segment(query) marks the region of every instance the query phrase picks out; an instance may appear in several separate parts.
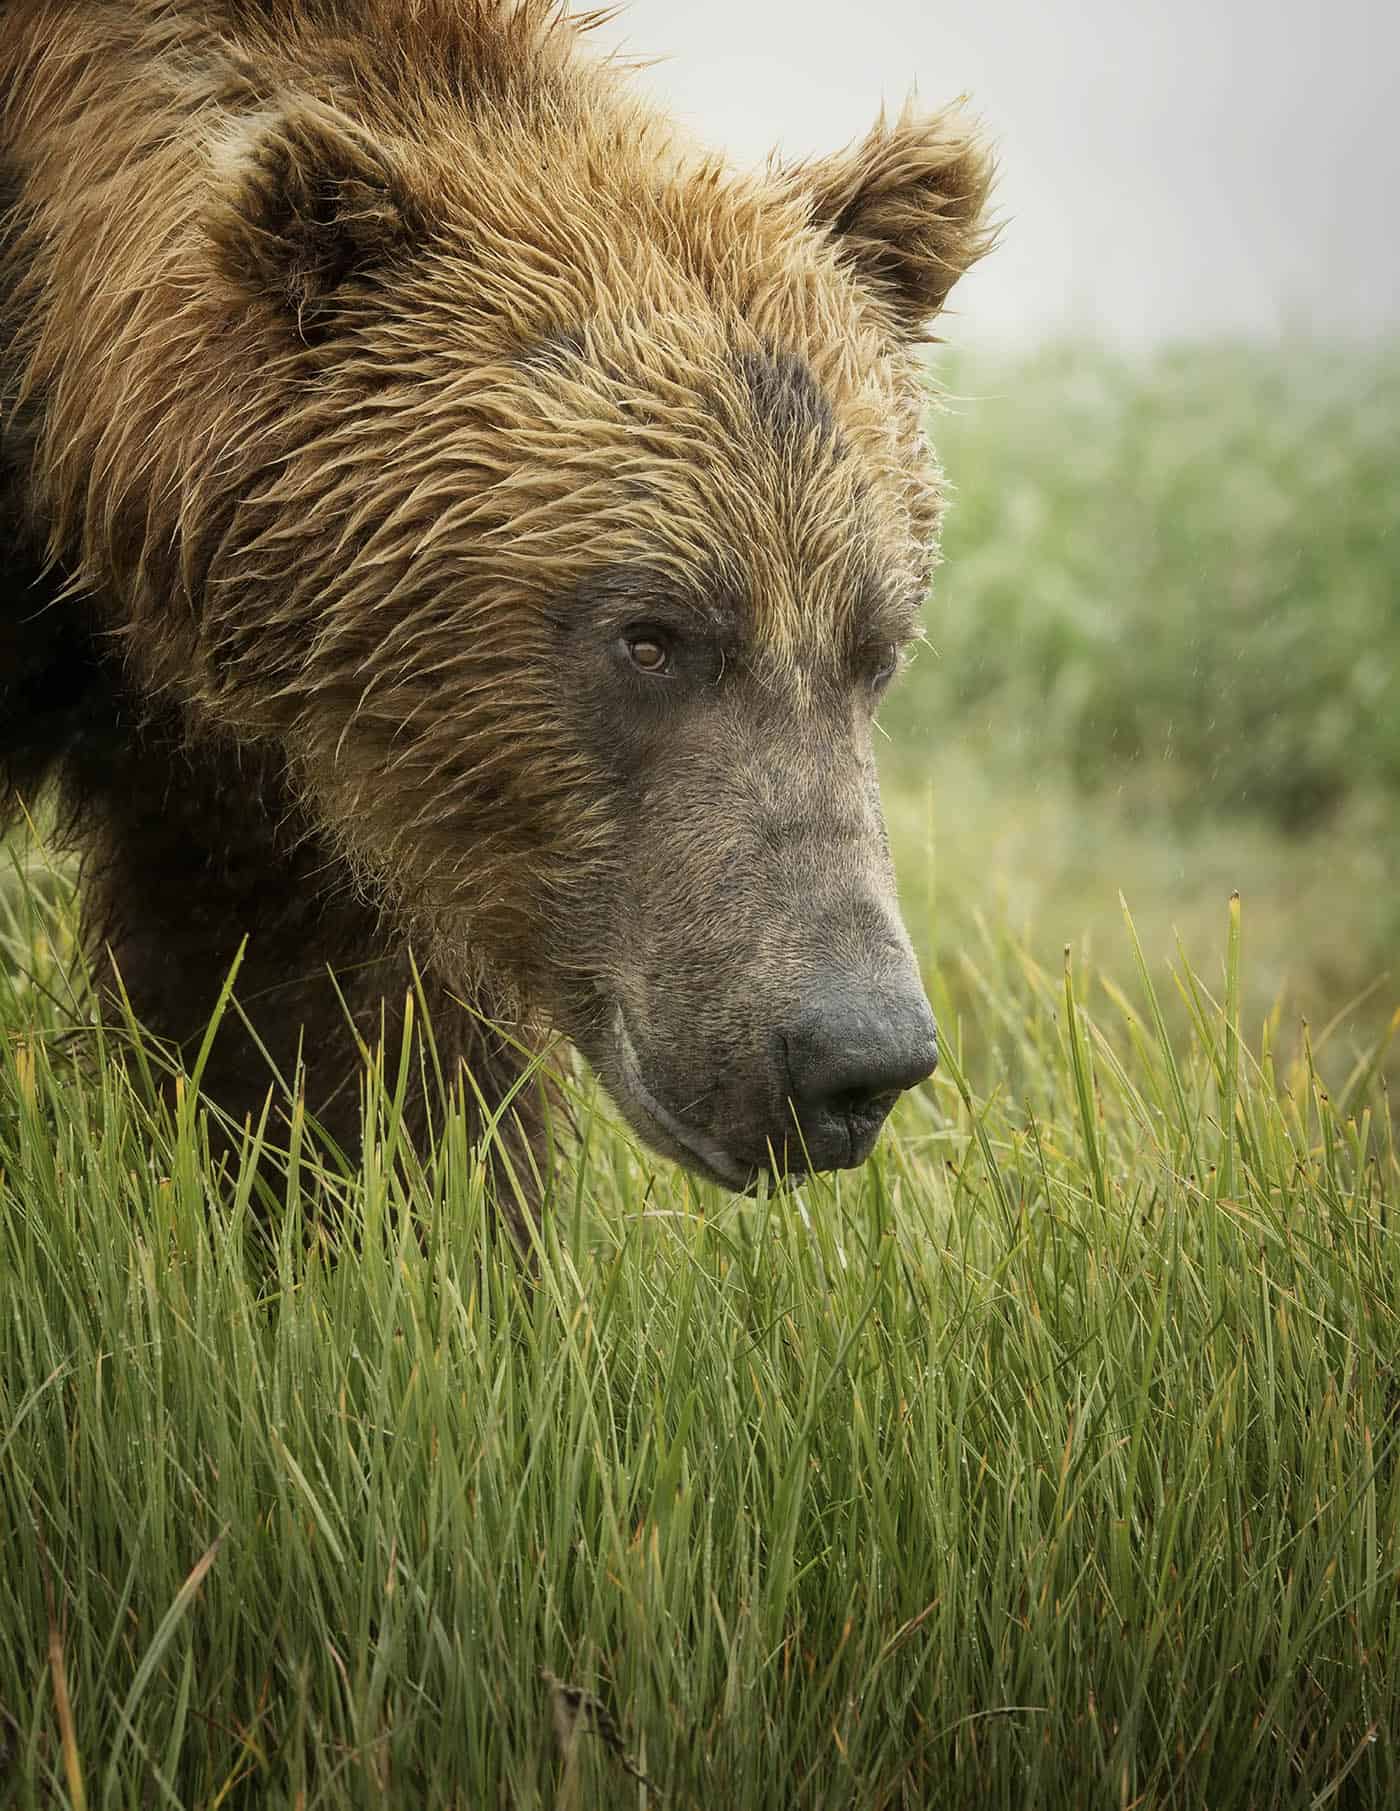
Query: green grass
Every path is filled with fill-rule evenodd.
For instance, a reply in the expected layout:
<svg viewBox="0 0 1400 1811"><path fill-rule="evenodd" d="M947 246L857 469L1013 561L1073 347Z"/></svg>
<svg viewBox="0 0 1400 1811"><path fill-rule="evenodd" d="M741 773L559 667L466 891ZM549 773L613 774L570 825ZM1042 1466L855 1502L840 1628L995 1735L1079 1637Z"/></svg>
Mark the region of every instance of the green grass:
<svg viewBox="0 0 1400 1811"><path fill-rule="evenodd" d="M942 998L950 1054L875 1164L787 1199L732 1200L653 1169L585 1100L579 1165L559 1186L532 1279L487 1234L478 1168L455 1125L425 1169L393 1150L394 1057L374 1104L384 1130L353 1184L302 1171L260 1203L251 1168L219 1178L204 1159L196 1113L151 1114L114 1060L77 1074L58 1005L6 991L0 1102L0 1691L5 1735L0 1804L81 1806L610 1805L1380 1806L1394 1802L1400 1618L1400 1259L1394 1135L1373 1061L1331 1099L1304 1064L1286 1075L1238 1034L1238 947L1230 935L1219 1004L1183 973L1193 1037L1171 1042L1123 927L1124 993L1102 976L1045 973L1002 937L963 961L980 1001L975 1023ZM643 1787L583 1718L561 1748L546 1673L601 1699ZM25 894L6 931L12 956L61 945L63 923Z"/></svg>
<svg viewBox="0 0 1400 1811"><path fill-rule="evenodd" d="M479 1164L456 1119L424 1165L396 1145L397 1052L370 1088L376 1136L357 1177L324 1174L305 1152L213 1170L194 1103L150 1109L138 1067L99 1047L63 977L73 944L71 876L20 850L0 888L0 1808L769 1806L1370 1811L1400 1802L1400 1172L1387 1090L1400 1077L1393 953L1400 935L1400 720L1387 705L1400 667L1400 542L1391 523L1400 423L1394 348L1175 351L1139 364L1063 347L992 373L957 367L938 439L959 492L924 656L890 706L886 794L908 916L945 1034L946 1059L862 1172L739 1202L650 1163L581 1081L579 1156L558 1174L532 1274L491 1238Z"/></svg>

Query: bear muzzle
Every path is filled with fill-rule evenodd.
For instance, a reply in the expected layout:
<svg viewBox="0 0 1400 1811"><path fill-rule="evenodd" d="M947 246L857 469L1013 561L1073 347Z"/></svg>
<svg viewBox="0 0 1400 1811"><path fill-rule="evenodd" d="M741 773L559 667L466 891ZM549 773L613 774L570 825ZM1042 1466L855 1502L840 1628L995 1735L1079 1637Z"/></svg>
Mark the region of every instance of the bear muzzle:
<svg viewBox="0 0 1400 1811"><path fill-rule="evenodd" d="M711 1114L717 1123L697 1125L697 1103L686 1113L661 1098L651 1085L620 1005L612 1020L613 1061L605 1066L605 1078L624 1113L648 1143L692 1170L735 1191L751 1190L764 1175L791 1182L813 1172L856 1167L867 1159L898 1096L933 1075L938 1060L937 1033L932 1013L919 985L873 987L848 976L827 981L769 1040L768 1076L735 1093L747 1098L729 1114Z"/></svg>

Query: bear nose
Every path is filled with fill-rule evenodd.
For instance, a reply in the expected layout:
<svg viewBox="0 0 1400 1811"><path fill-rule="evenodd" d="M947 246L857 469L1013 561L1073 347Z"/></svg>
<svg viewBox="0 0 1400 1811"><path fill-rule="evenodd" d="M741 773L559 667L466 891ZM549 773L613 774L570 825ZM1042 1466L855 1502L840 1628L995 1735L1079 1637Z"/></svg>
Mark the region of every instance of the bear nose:
<svg viewBox="0 0 1400 1811"><path fill-rule="evenodd" d="M938 1062L934 1017L921 990L892 992L849 984L825 988L819 1000L808 1003L781 1037L786 1054L788 1091L811 1169L851 1167L864 1160L898 1095L932 1075Z"/></svg>

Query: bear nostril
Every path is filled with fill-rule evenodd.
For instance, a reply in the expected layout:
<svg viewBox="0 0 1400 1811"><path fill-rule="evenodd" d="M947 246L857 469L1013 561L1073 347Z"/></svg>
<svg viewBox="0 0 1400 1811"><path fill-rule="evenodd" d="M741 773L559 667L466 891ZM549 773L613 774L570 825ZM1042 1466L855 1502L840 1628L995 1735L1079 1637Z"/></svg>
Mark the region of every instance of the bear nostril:
<svg viewBox="0 0 1400 1811"><path fill-rule="evenodd" d="M835 1096L828 1104L831 1111L842 1117L852 1120L877 1117L883 1121L899 1097L899 1089L886 1092L874 1093L851 1092Z"/></svg>

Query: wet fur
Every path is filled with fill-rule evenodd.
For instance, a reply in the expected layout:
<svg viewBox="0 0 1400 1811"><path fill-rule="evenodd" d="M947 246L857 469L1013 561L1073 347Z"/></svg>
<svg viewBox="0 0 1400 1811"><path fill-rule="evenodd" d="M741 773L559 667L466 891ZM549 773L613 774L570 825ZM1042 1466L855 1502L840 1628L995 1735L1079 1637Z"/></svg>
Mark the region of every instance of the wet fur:
<svg viewBox="0 0 1400 1811"><path fill-rule="evenodd" d="M569 647L603 572L647 567L659 589L693 601L729 597L756 674L795 710L822 691L824 667L877 637L905 638L938 521L937 481L922 459L913 347L959 272L986 248L987 157L961 113L884 122L860 145L827 161L740 178L681 138L582 45L584 25L539 0L186 0L10 0L0 18L0 543L0 810L55 784L85 857L88 939L155 1032L187 1048L246 935L240 992L285 1074L304 1049L312 1108L353 1148L358 1059L327 971L336 971L362 1038L396 1026L415 948L430 982L439 1047L470 1063L491 1107L518 1081L520 1062L452 1004L453 993L516 1016L531 1036L562 1016L586 1042L592 988L631 986L612 903L669 858L620 812L616 749L568 696ZM257 1050L234 1027L222 1034L206 1080L235 1112L255 1110L269 1079ZM698 853L681 826L671 844L682 871L728 852Z"/></svg>

